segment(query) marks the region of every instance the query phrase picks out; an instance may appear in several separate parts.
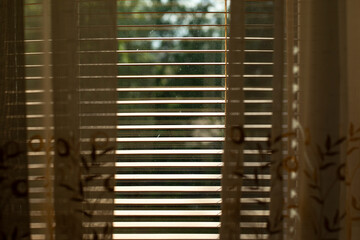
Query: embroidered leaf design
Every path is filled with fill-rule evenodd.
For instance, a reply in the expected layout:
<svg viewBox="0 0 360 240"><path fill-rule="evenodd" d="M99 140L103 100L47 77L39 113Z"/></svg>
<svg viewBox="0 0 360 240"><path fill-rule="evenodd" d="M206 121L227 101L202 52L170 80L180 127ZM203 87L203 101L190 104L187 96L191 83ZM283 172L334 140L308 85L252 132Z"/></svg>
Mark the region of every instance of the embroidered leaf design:
<svg viewBox="0 0 360 240"><path fill-rule="evenodd" d="M75 192L77 191L72 187L69 185L65 184L61 184L58 186L65 188L70 191Z"/></svg>
<svg viewBox="0 0 360 240"><path fill-rule="evenodd" d="M345 171L346 164L344 163L342 163L337 169L337 174L338 178L340 181L344 181L346 179L345 177L345 173L342 171Z"/></svg>
<svg viewBox="0 0 360 240"><path fill-rule="evenodd" d="M245 132L242 126L233 126L232 128L231 126L230 136L231 134L231 139L234 143L238 144L242 144L245 140Z"/></svg>
<svg viewBox="0 0 360 240"><path fill-rule="evenodd" d="M323 164L324 165L320 166L320 170L324 170L332 166L337 165L333 162L329 162L331 163Z"/></svg>
<svg viewBox="0 0 360 240"><path fill-rule="evenodd" d="M87 176L85 177L85 181L86 183L93 180L94 179L99 177L102 175L95 174L97 175L93 175Z"/></svg>
<svg viewBox="0 0 360 240"><path fill-rule="evenodd" d="M337 146L341 144L345 141L346 141L347 138L345 137L343 137L339 139L334 143L334 146Z"/></svg>
<svg viewBox="0 0 360 240"><path fill-rule="evenodd" d="M324 201L318 197L313 195L310 197L315 200L315 201L321 205L325 204L324 203Z"/></svg>
<svg viewBox="0 0 360 240"><path fill-rule="evenodd" d="M344 219L346 216L347 215L345 211L340 217L340 219L339 217L340 221Z"/></svg>
<svg viewBox="0 0 360 240"><path fill-rule="evenodd" d="M18 156L23 153L25 152L20 150L20 146L17 142L13 141L8 141L10 142L6 142L3 147L4 151L4 155L6 159L9 159L14 158Z"/></svg>
<svg viewBox="0 0 360 240"><path fill-rule="evenodd" d="M86 171L87 172L89 172L90 169L86 159L85 157L81 155L80 159L81 159L82 164Z"/></svg>
<svg viewBox="0 0 360 240"><path fill-rule="evenodd" d="M108 190L109 192L113 192L114 191L114 187L112 186L110 182L112 179L112 175L111 175L105 179L104 182L104 188Z"/></svg>
<svg viewBox="0 0 360 240"><path fill-rule="evenodd" d="M346 155L349 155L354 151L360 148L358 147L354 147L350 148L347 152Z"/></svg>
<svg viewBox="0 0 360 240"><path fill-rule="evenodd" d="M100 153L99 156L101 156L107 154L109 152L116 150L115 147L109 147L107 148Z"/></svg>
<svg viewBox="0 0 360 240"><path fill-rule="evenodd" d="M282 138L281 134L280 136L278 136L274 139L274 143L275 143L279 142Z"/></svg>
<svg viewBox="0 0 360 240"><path fill-rule="evenodd" d="M60 138L56 140L56 152L59 156L64 157L68 157L70 154L70 147L69 142L62 138Z"/></svg>
<svg viewBox="0 0 360 240"><path fill-rule="evenodd" d="M86 217L91 218L94 216L89 212L79 209L74 210L77 212L79 212L85 215Z"/></svg>
<svg viewBox="0 0 360 240"><path fill-rule="evenodd" d="M103 229L103 234L106 235L110 233L111 231L110 232L111 228L109 223L106 223L106 224Z"/></svg>
<svg viewBox="0 0 360 240"><path fill-rule="evenodd" d="M282 134L278 136L274 139L274 143L281 141L283 138L291 137L292 136L296 136L296 133L292 131L291 132L287 132Z"/></svg>
<svg viewBox="0 0 360 240"><path fill-rule="evenodd" d="M282 231L281 226L276 226L277 225L278 225L275 221L275 227L274 225L273 227L269 219L267 219L267 221L266 228L270 235L271 234L276 234L281 232Z"/></svg>
<svg viewBox="0 0 360 240"><path fill-rule="evenodd" d="M326 216L324 219L324 223L325 229L329 232L337 232L341 230L341 227L330 226L329 220Z"/></svg>
<svg viewBox="0 0 360 240"><path fill-rule="evenodd" d="M233 174L241 178L244 177L244 173L242 169L238 169L238 170L233 171Z"/></svg>
<svg viewBox="0 0 360 240"><path fill-rule="evenodd" d="M268 149L271 149L272 144L271 139L271 134L270 132L267 136L267 141L266 142Z"/></svg>
<svg viewBox="0 0 360 240"><path fill-rule="evenodd" d="M29 238L30 234L28 231L27 233L24 233L23 236L22 234L20 238Z"/></svg>

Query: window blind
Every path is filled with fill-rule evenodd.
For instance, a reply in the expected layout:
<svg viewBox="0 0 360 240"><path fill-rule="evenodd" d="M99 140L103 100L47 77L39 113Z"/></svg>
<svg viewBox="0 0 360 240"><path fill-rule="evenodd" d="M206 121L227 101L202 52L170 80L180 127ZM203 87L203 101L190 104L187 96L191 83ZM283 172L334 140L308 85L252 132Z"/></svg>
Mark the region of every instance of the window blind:
<svg viewBox="0 0 360 240"><path fill-rule="evenodd" d="M114 227L114 239L217 239L220 218L221 160L224 124L225 56L225 38L227 10L226 0L186 2L180 1L142 1L118 1L118 20L119 62L118 90L119 94L118 107L118 140L116 185L115 189L117 194Z"/></svg>
<svg viewBox="0 0 360 240"><path fill-rule="evenodd" d="M230 1L193 1L185 4L181 1L137 1L118 1L119 76L117 172L116 203L114 230L114 239L219 239L221 208L221 197L222 161L225 121L225 103L231 99L226 97L228 76L227 72L230 10ZM261 166L269 162L269 155L259 152L259 146L265 150L272 125L273 62L274 18L273 14L274 8L273 1L244 1L243 12L235 13L243 16L244 31L240 37L242 42L235 52L243 54L243 59L236 59L236 66L243 70L241 76L233 80L241 84L244 97L241 101L240 114L244 120L236 125L243 124L246 136L243 152L245 179L241 188L241 209L238 220L241 230L240 239L259 239L267 237L267 220L269 216L270 188L270 170ZM259 168L263 172L254 174Z"/></svg>
<svg viewBox="0 0 360 240"><path fill-rule="evenodd" d="M75 76L79 85L80 113L82 150L85 155L91 153L91 138L106 142L104 135L95 135L111 126L103 123L99 125L94 119L99 118L106 122L116 115L117 119L115 193L114 201L115 209L111 214L103 209L112 209L112 198L105 198L94 212L97 220L86 220L87 209L83 204L82 213L85 238L106 227L108 216L115 215L112 225L113 239L219 239L219 234L222 198L222 175L226 117L225 110L229 103L231 64L227 64L231 54L230 32L230 0L209 1L200 0L185 4L181 1L153 1L146 0L128 1L117 1L116 14L92 10L98 1L78 1L76 6L79 10L74 29L77 35ZM269 161L269 156L258 150L265 149L273 123L274 35L274 1L243 1L241 36L236 41L241 44L232 52L239 54L232 63L242 73L232 80L240 84L243 97L237 110L240 114L235 125L243 127L246 136L242 151L244 174L240 174L244 179L240 188L241 212L239 208L240 239L257 239L266 237L270 197L270 170L261 167ZM27 0L26 31L26 52L28 126L29 136L46 135L50 145L54 134L52 104L53 92L47 84L51 78L52 60L50 33L52 27L47 25L51 6L42 1ZM46 226L54 226L53 205L44 205L45 199L51 200L52 165L47 162L46 158L30 151L30 185L32 216L32 231L34 239L53 234ZM88 201L95 201L99 195L98 189L115 168L105 162L105 166L92 170L94 175L102 175L86 189ZM108 81L117 84L116 110L104 111L113 98L106 97L110 87L101 84ZM110 19L105 25L103 17L112 15L116 22L116 47L108 48L106 42L112 40ZM38 137L29 140L35 149L42 140ZM51 151L42 151L42 155L53 158ZM48 120L47 130L42 126ZM118 73L112 72L115 66ZM92 105L101 106L95 109Z"/></svg>

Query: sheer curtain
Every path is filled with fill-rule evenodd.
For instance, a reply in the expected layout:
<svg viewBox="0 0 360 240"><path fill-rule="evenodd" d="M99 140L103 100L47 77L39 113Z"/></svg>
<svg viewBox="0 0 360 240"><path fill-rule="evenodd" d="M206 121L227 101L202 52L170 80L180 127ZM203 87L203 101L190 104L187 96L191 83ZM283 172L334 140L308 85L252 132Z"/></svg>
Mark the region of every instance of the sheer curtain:
<svg viewBox="0 0 360 240"><path fill-rule="evenodd" d="M23 67L24 63L23 24L23 7L20 1L0 1L0 53L0 90L1 88L0 101L1 106L0 115L0 193L0 238L5 239L15 236L29 236L29 205L27 199L27 157L24 153L26 149L26 141L25 90L25 73Z"/></svg>
<svg viewBox="0 0 360 240"><path fill-rule="evenodd" d="M359 119L359 106L360 75L358 64L360 55L359 46L359 18L356 13L360 6L358 1L301 0L303 1L275 1L274 6L274 68L273 85L272 130L265 152L271 155L269 162L271 175L270 216L266 224L268 239L358 239L360 235L360 202ZM244 6L239 2L233 2L231 10L231 27L229 49L229 71L226 116L227 120L224 162L222 239L237 239L244 230L239 223L241 211L246 209L246 204L241 203L241 194L246 193L243 175L238 174L239 167L246 170L246 155L243 149L246 144L246 131L240 131L246 122L243 117L244 107L244 95L241 89L246 79L241 71L244 67L241 63L246 61L239 52L245 50L244 44L246 37L246 25L238 14L243 13ZM256 154L260 155L264 149L258 147ZM240 68L232 68L235 62L240 63ZM252 174L256 177L258 172L253 170ZM254 197L253 202L259 201Z"/></svg>
<svg viewBox="0 0 360 240"><path fill-rule="evenodd" d="M300 87L299 116L302 134L299 156L300 170L298 179L299 183L299 219L296 233L299 239L358 239L360 235L359 209L360 197L359 186L360 182L358 140L360 115L358 106L359 100L359 70L356 66L359 60L360 54L358 43L360 31L358 26L359 18L355 9L360 9L359 1L301 1L302 6L300 32L300 70L301 78Z"/></svg>
<svg viewBox="0 0 360 240"><path fill-rule="evenodd" d="M54 205L56 226L55 231L56 239L81 239L89 234L93 237L97 236L102 239L112 239L112 234L114 187L116 136L116 89L117 83L116 79L117 71L116 62L117 58L116 51L117 47L116 34L116 0L90 1L56 0L51 2L52 85L53 101L53 129L55 144L54 171Z"/></svg>
<svg viewBox="0 0 360 240"><path fill-rule="evenodd" d="M282 1L274 1L271 89L271 122L267 140L246 152L246 99L246 58L247 10L246 1L231 1L231 12L226 103L226 134L223 161L221 239L334 239L356 240L360 235L360 145L360 107L360 70L360 30L358 12L360 4L357 0L297 0ZM23 19L36 25L35 16L24 16L24 4L37 5L38 1L22 0L3 0L0 4L0 102L2 109L0 113L0 239L111 239L113 235L114 185L116 140L117 81L116 0L44 0L41 5L41 16L37 26L27 26ZM253 201L269 210L269 216L256 222L262 230L258 235L247 235L242 225L243 213ZM242 189L249 180L246 166L251 166L252 188L258 191L258 177L263 171L272 175L263 189L270 186L266 203ZM37 50L30 54L25 54L25 48L33 44ZM264 161L257 166L250 162L255 155ZM241 199L244 194L249 197L245 203ZM250 225L253 232L257 225Z"/></svg>
<svg viewBox="0 0 360 240"><path fill-rule="evenodd" d="M23 1L1 1L1 56L1 171L0 187L1 210L0 239L111 239L114 207L114 187L116 136L116 88L117 62L116 19L116 1L62 1ZM24 7L33 9L25 12Z"/></svg>

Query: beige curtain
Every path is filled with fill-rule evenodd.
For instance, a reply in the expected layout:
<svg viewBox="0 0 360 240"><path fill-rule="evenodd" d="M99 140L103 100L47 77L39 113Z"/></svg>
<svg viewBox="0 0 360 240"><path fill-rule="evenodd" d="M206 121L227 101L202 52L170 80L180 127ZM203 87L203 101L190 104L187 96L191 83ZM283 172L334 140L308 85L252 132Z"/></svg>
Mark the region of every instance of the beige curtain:
<svg viewBox="0 0 360 240"><path fill-rule="evenodd" d="M226 117L226 131L222 188L222 210L220 236L222 240L249 238L242 227L243 212L250 211L253 202L242 202L243 186L257 188L257 173L267 172L271 174L269 196L270 202L263 202L254 197L254 203L269 209L268 219L257 222L247 228L255 239L259 236L271 239L326 239L357 240L360 236L360 97L360 21L359 17L360 2L356 0L289 0L274 2L274 38L273 47L271 127L265 149L261 144L246 155L245 127L247 123L244 88L247 82L246 54L247 14L252 15L244 1L231 1L231 21L227 70ZM113 176L115 172L117 76L116 0L42 0L42 26L30 31L39 31L28 39L24 33L24 0L2 0L0 4L0 104L2 108L0 114L0 239L111 239L115 193ZM40 41L39 58L24 57L25 44ZM253 163L255 156L265 161L257 168L245 168L244 163ZM255 179L244 178L250 169ZM27 69L28 64L37 69ZM25 104L33 101L37 104Z"/></svg>
<svg viewBox="0 0 360 240"><path fill-rule="evenodd" d="M302 136L299 152L300 169L298 181L299 185L298 197L299 201L299 219L295 233L298 239L358 239L360 235L359 228L360 224L359 219L360 194L359 189L360 178L359 167L359 144L358 140L360 115L358 105L359 101L360 77L357 65L360 55L358 43L360 35L357 10L360 6L358 1L335 1L301 1L300 42L300 112L300 121Z"/></svg>
<svg viewBox="0 0 360 240"><path fill-rule="evenodd" d="M283 100L286 96L284 92L285 56L284 51L286 47L285 36L285 1L280 0L271 2L256 2L258 9L254 10L252 6L253 2L239 1L231 1L230 14L230 26L228 48L226 94L225 141L223 159L224 166L222 170L222 209L220 239L280 239L284 237L283 222L284 196L285 198L283 175L279 170L282 165L280 160L284 157L281 139L285 122L283 118L284 111ZM267 58L264 49L270 39L272 47L272 59ZM263 100L270 98L272 102L271 106L263 105ZM264 92L271 87L271 96ZM261 15L260 11L272 13ZM271 70L267 69L266 64L271 65ZM267 141L256 139L266 137ZM271 180L267 181L266 177L271 175ZM266 79L270 73L272 78ZM266 118L269 114L272 118ZM270 155L271 150L275 150Z"/></svg>
<svg viewBox="0 0 360 240"><path fill-rule="evenodd" d="M360 151L359 147L360 133L360 69L358 65L360 61L360 21L359 16L360 2L355 0L304 0L298 1L274 1L274 45L272 129L267 151L271 156L271 183L269 213L266 229L267 239L334 239L354 240L360 237ZM239 23L240 15L245 7L237 2L231 5L231 26L229 50L229 72L226 117L226 137L224 159L222 239L239 239L247 233L241 226L241 211L246 210L246 204L241 203L243 181L247 178L237 172L239 168L246 169L243 161L247 158L242 148L246 145L240 130L246 122L242 117L244 110L244 94L240 89L246 77L242 76L241 67L233 68L234 64L247 62L239 52L247 50L241 39L245 39L244 26ZM260 150L256 153L261 155Z"/></svg>
<svg viewBox="0 0 360 240"><path fill-rule="evenodd" d="M237 174L241 174L241 167L243 164L243 154L244 132L243 128L244 122L244 108L242 102L244 97L242 89L244 83L238 79L244 74L244 51L244 43L243 38L245 29L244 18L245 9L244 2L240 1L232 1L230 9L237 9L239 14L231 15L231 25L230 29L231 37L227 44L229 44L228 67L225 74L229 74L226 84L227 91L226 94L226 128L225 132L226 138L225 142L223 159L224 165L222 171L222 209L220 238L229 240L238 239L241 233L239 224L240 216L240 205L242 181Z"/></svg>
<svg viewBox="0 0 360 240"><path fill-rule="evenodd" d="M0 50L0 103L2 107L0 121L0 239L112 239L112 229L114 205L114 177L115 171L117 75L116 6L116 1L112 0L97 1L49 0L38 1L6 0L0 2L0 28L1 33Z"/></svg>
<svg viewBox="0 0 360 240"><path fill-rule="evenodd" d="M113 186L115 170L116 128L116 80L117 70L116 63L117 59L116 22L116 1L111 0L95 1L52 0L51 5L51 19L53 91L54 133L55 147L58 152L54 159L54 168L55 180L54 185L55 233L56 239L78 239L89 238L88 234L103 239L112 239L113 204L114 196Z"/></svg>
<svg viewBox="0 0 360 240"><path fill-rule="evenodd" d="M25 95L25 73L23 68L24 62L24 57L23 8L21 0L0 1L0 92L0 104L1 108L0 113L0 239L11 239L12 235L16 240L22 236L28 240L30 233L28 195L27 186L27 155L23 154L26 150L26 140Z"/></svg>

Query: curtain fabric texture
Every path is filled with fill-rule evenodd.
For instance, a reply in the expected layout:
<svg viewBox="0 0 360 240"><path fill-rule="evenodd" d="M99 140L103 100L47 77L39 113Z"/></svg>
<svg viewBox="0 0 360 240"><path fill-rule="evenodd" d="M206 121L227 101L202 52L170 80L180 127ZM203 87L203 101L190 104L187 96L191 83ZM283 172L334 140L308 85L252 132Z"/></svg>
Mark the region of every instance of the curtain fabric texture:
<svg viewBox="0 0 360 240"><path fill-rule="evenodd" d="M299 219L296 233L299 239L358 239L360 235L359 208L360 198L359 185L360 181L358 141L359 127L359 94L359 70L355 66L360 56L359 46L355 41L359 39L358 17L354 11L360 7L358 1L301 1L300 50L300 73L301 79L300 86L299 117L302 135L299 151L299 160L300 170L298 179L299 185L297 196L299 200Z"/></svg>
<svg viewBox="0 0 360 240"><path fill-rule="evenodd" d="M0 217L0 239L9 239L13 236L23 236L27 239L30 233L29 216L29 205L27 197L27 168L26 141L27 131L26 133L25 98L25 88L24 55L23 8L22 1L0 1L0 92L0 102L1 106L0 115Z"/></svg>
<svg viewBox="0 0 360 240"><path fill-rule="evenodd" d="M1 205L0 239L111 239L114 207L114 188L116 133L116 100L117 50L116 31L116 1L109 0L99 1L50 1L34 2L20 1L1 1L1 71L1 158L0 193ZM24 6L31 9L39 15L24 16ZM38 52L28 54L35 46ZM30 24L24 24L24 20Z"/></svg>
<svg viewBox="0 0 360 240"><path fill-rule="evenodd" d="M229 9L236 9L238 14L231 14L231 19L230 32L231 36L229 41L228 68L226 72L229 76L226 83L226 114L225 123L226 127L225 134L226 138L224 147L222 175L222 207L220 239L238 239L241 233L239 224L240 216L240 206L242 179L237 176L238 170L241 175L243 160L242 152L243 150L244 134L243 128L244 122L244 115L243 117L244 108L242 103L244 98L242 89L244 84L238 78L244 74L244 48L245 50L243 38L245 30L244 18L245 8L243 1L232 1Z"/></svg>
<svg viewBox="0 0 360 240"><path fill-rule="evenodd" d="M360 78L358 64L360 55L359 46L359 19L355 12L360 7L358 1L323 1L304 0L300 1L288 1L275 5L274 54L273 102L272 117L272 133L269 139L266 151L271 155L271 170L270 217L267 223L267 233L271 239L358 239L360 235L359 228L360 185L359 136L359 93ZM232 52L246 50L242 42L247 38L243 30L244 26L239 24L237 13L242 12L243 6L239 3L233 3L231 10L231 26L229 52L229 77L227 89L226 128L224 163L222 239L237 239L242 230L238 211L246 210L246 205L239 202L244 190L240 190L245 179L237 173L237 166L244 164L245 153L241 155L244 139L239 142L240 137L235 128L244 123L238 115L243 111L241 106L234 106L232 102L242 102L244 98L242 93L231 94L236 88L232 88L235 81L239 88L247 78L232 69L233 62L243 62L243 57ZM262 150L259 146L257 154L261 155ZM240 43L232 44L236 37ZM287 90L283 96L279 89ZM233 178L230 186L227 178ZM239 118L232 122L235 115ZM234 160L239 152L241 156ZM231 189L229 194L227 186ZM286 104L282 105L283 99Z"/></svg>
<svg viewBox="0 0 360 240"><path fill-rule="evenodd" d="M54 135L58 152L54 159L54 172L55 176L54 191L54 198L56 230L55 234L57 239L82 239L84 233L107 239L112 238L112 223L114 192L113 188L115 171L116 125L116 70L116 24L115 20L116 8L116 1L62 1L51 1L52 22L51 29L52 38L53 88Z"/></svg>
<svg viewBox="0 0 360 240"><path fill-rule="evenodd" d="M113 239L114 183L116 143L117 81L116 0L111 0L44 0L42 6L42 24L37 37L26 37L24 19L24 0L1 0L0 8L0 106L0 239ZM260 233L270 239L326 239L357 240L360 235L360 93L360 45L359 0L291 0L274 2L274 25L271 127L265 149L258 145L255 152L265 162L252 172L256 183L258 174L267 171L271 174L269 202L254 201L268 209L270 217L262 221L267 231ZM246 209L241 201L246 171L244 161L252 162L244 153L245 139L245 68L246 8L245 1L232 1L226 90L226 123L222 178L222 208L220 240L240 239L244 236L241 212ZM39 41L41 45L38 63L24 54L26 43ZM38 77L29 76L28 65L38 65ZM30 103L34 98L38 104Z"/></svg>

